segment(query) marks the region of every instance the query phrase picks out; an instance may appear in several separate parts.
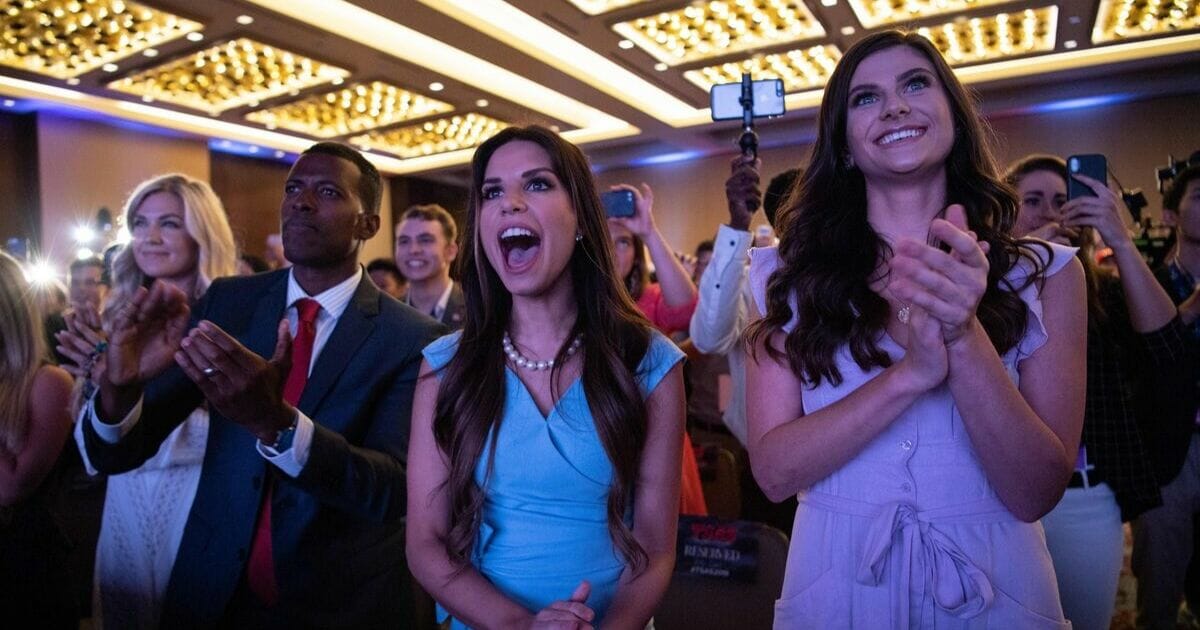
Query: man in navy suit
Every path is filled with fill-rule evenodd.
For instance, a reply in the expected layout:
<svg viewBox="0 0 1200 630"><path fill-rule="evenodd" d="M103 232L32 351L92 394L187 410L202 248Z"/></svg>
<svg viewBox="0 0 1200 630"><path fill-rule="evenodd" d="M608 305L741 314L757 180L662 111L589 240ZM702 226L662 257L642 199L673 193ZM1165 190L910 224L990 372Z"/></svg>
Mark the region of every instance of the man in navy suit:
<svg viewBox="0 0 1200 630"><path fill-rule="evenodd" d="M404 549L405 463L412 397L423 347L443 331L441 325L380 293L357 263L360 246L380 229L381 176L356 150L335 143L319 143L302 154L289 173L281 209L284 250L292 268L255 276L215 280L201 301L189 310L186 296L162 282L141 291L110 324L106 374L89 406L83 433L92 463L103 472L116 473L136 468L155 453L167 435L199 404L208 403L211 419L207 449L198 488L172 572L160 623L161 627L403 627L411 614Z"/></svg>

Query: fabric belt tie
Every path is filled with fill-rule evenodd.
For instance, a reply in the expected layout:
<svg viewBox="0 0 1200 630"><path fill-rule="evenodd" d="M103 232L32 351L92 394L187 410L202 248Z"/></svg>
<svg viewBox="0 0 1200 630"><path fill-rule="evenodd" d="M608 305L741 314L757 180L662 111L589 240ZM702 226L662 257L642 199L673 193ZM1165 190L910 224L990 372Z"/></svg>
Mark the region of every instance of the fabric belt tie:
<svg viewBox="0 0 1200 630"><path fill-rule="evenodd" d="M268 470L265 476L264 490L251 546L247 570L247 587L267 607L273 607L278 601L278 588L274 563L271 527L274 478ZM315 323L321 307L318 302L309 298L302 298L295 303L299 320L295 337L292 342L292 360L290 370L284 385L283 397L291 405L296 405L306 384L316 333Z"/></svg>
<svg viewBox="0 0 1200 630"><path fill-rule="evenodd" d="M800 497L801 503L824 510L871 519L855 578L861 585L876 586L885 580L888 562L894 548L899 545L895 560L900 563L895 572L912 580L922 579L921 591L931 586L933 601L938 607L957 618L969 619L988 609L995 597L991 580L960 548L954 541L937 528L936 523L989 523L1015 521L1014 517L995 500L986 500L921 512L911 503L897 502L881 505L867 503L823 493L809 492ZM909 628L912 590L907 580L893 582L893 619L900 623L900 628ZM923 575L913 575L918 560L923 571Z"/></svg>

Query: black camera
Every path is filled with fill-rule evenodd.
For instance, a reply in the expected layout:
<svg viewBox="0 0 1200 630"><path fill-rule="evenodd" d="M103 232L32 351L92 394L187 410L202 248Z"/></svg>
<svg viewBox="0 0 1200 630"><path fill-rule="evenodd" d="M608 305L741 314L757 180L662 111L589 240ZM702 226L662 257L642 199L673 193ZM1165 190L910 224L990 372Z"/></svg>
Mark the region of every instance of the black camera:
<svg viewBox="0 0 1200 630"><path fill-rule="evenodd" d="M1191 166L1195 166L1200 165L1200 150L1196 150L1186 159L1181 161L1177 161L1174 156L1168 155L1168 165L1157 168L1155 172L1158 184L1158 189L1161 194L1165 194L1170 185L1181 172Z"/></svg>

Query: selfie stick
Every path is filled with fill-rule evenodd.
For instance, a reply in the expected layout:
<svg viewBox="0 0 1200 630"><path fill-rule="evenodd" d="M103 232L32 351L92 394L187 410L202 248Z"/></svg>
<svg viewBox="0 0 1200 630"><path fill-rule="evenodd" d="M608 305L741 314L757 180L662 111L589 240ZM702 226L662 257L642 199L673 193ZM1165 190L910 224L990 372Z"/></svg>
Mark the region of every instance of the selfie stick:
<svg viewBox="0 0 1200 630"><path fill-rule="evenodd" d="M753 96L751 75L743 72L741 83L741 95L738 101L743 110L743 131L738 143L744 156L750 159L757 158L758 137L753 128Z"/></svg>

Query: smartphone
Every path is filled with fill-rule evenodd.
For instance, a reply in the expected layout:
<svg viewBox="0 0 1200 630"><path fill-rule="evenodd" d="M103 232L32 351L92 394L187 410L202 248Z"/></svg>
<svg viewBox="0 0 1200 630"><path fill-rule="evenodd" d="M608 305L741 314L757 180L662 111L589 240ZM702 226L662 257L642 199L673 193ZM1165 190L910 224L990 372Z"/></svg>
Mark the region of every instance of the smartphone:
<svg viewBox="0 0 1200 630"><path fill-rule="evenodd" d="M1067 158L1068 179L1067 183L1068 191L1068 199L1073 199L1084 196L1097 196L1089 186L1073 177L1077 174L1081 174L1107 185L1107 166L1105 156L1097 154L1087 154L1083 155L1074 155Z"/></svg>
<svg viewBox="0 0 1200 630"><path fill-rule="evenodd" d="M636 212L634 194L632 191L625 189L619 189L605 192L601 194L601 200L608 217L626 218L634 216Z"/></svg>
<svg viewBox="0 0 1200 630"><path fill-rule="evenodd" d="M751 83L752 105L752 117L757 118L783 115L785 111L783 80L778 79L755 80ZM711 86L710 95L711 116L714 121L743 118L743 108L740 102L743 85L739 82Z"/></svg>

